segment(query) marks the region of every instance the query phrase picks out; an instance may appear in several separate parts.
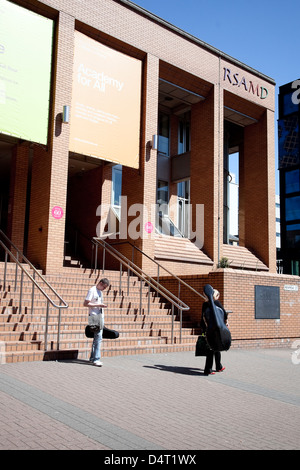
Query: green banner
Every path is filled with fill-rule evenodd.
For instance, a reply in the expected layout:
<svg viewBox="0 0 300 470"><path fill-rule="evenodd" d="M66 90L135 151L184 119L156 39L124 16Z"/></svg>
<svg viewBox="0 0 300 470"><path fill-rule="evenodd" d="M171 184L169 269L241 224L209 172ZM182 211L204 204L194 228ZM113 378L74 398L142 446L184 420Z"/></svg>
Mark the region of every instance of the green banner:
<svg viewBox="0 0 300 470"><path fill-rule="evenodd" d="M52 50L53 21L25 9L5 0L0 0L0 132L30 141L45 144L47 144L50 91Z"/></svg>

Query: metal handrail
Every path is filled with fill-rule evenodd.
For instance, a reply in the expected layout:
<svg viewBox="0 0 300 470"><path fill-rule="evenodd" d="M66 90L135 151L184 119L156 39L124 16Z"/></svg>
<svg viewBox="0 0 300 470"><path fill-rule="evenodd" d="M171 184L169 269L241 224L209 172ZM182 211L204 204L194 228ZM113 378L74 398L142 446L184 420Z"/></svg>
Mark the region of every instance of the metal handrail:
<svg viewBox="0 0 300 470"><path fill-rule="evenodd" d="M191 308L163 286L156 280L144 272L140 267L136 265L113 247L102 239L101 238L93 237L93 241L96 245L95 256L95 272L97 269L98 247L101 244L103 248L103 258L102 271L105 272L105 256L106 250L116 259L120 262L120 292L121 288L122 266L126 266L128 271L127 282L127 289L129 295L129 286L130 272L134 273L140 280L140 313L141 315L142 295L142 280L148 285L148 314L150 310L150 288L154 289L159 294L171 303L172 308L171 341L173 345L174 327L174 308L177 308L180 312L180 341L181 343L182 329L182 311L187 311Z"/></svg>
<svg viewBox="0 0 300 470"><path fill-rule="evenodd" d="M57 341L57 350L59 350L60 344L61 308L68 308L68 304L63 299L48 282L45 278L32 264L18 248L11 241L1 229L0 234L6 241L9 244L16 250L17 256L15 256L9 248L0 239L0 244L5 252L4 278L3 283L3 291L6 287L6 280L8 256L16 263L15 278L15 282L14 289L17 290L17 282L18 266L21 270L20 294L19 303L19 311L21 314L22 306L23 280L24 272L32 285L31 300L31 313L33 313L34 307L34 287L37 287L38 289L47 300L46 317L44 341L44 350L47 351L48 345L48 334L49 312L49 303L55 308L58 308L58 318ZM38 283L35 278L37 275L57 298L60 304L55 303ZM33 276L29 273L21 263L22 259L33 271ZM19 260L19 256L21 256L21 261Z"/></svg>
<svg viewBox="0 0 300 470"><path fill-rule="evenodd" d="M159 280L160 269L162 269L168 273L172 278L177 280L179 284L178 291L178 298L180 298L180 286L181 284L188 288L190 290L197 295L207 301L207 299L204 295L200 293L191 286L176 275L172 273L166 268L159 263L144 252L139 248L128 241L123 241L121 242L110 243L112 244L110 245L128 244L132 246L132 248L138 251L144 256L145 256L151 261L155 264L157 265L157 279Z"/></svg>

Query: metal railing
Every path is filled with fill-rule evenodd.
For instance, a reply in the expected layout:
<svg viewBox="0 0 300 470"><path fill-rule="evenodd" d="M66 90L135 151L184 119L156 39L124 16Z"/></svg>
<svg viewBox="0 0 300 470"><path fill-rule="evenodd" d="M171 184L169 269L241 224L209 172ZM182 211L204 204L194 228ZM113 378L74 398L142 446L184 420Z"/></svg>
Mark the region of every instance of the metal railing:
<svg viewBox="0 0 300 470"><path fill-rule="evenodd" d="M178 298L180 298L181 288L181 286L184 286L199 297L200 297L204 300L207 301L207 299L204 295L200 293L190 285L184 281L176 275L163 266L155 260L145 253L139 248L128 241L123 241L125 242L114 242L110 244L112 246L124 244L129 244L132 248L132 261L134 264L134 252L135 250L139 252L142 256L144 256L154 264L157 266L157 279L159 283L159 280L161 271L163 271L174 280L178 281Z"/></svg>
<svg viewBox="0 0 300 470"><path fill-rule="evenodd" d="M140 297L139 312L142 313L142 282L148 285L148 314L150 310L150 290L151 288L169 302L170 302L172 311L171 316L171 342L173 345L174 331L174 309L177 308L180 318L180 341L181 343L182 331L182 312L190 310L190 307L186 304L177 296L164 287L159 281L159 273L156 279L145 273L142 269L127 258L121 253L115 249L113 245L109 244L100 238L94 237L93 242L95 246L95 262L94 266L95 272L98 268L98 250L99 246L103 248L102 259L102 271L104 274L105 268L105 258L107 252L113 256L120 264L119 289L121 293L122 285L122 274L124 265L127 270L127 295L129 295L130 275L132 273L138 277L140 281ZM190 286L179 278L168 271L170 275L194 291L198 296L205 298L204 296L200 294ZM136 247L134 247L130 242L126 242L138 250L144 255L155 262L155 261Z"/></svg>
<svg viewBox="0 0 300 470"><path fill-rule="evenodd" d="M4 262L3 285L2 290L6 290L7 277L8 257L15 263L15 268L14 291L17 291L18 279L18 269L21 270L20 280L19 301L19 313L22 313L23 290L24 286L24 274L31 283L32 288L31 291L31 314L34 310L34 305L35 287L42 293L47 303L46 308L45 331L44 336L44 350L47 351L48 347L48 336L49 314L50 303L54 308L58 309L57 328L57 350L59 350L60 344L61 313L61 309L67 309L68 305L49 283L45 278L32 264L16 246L11 241L1 229L0 232L0 236L4 241L0 239L0 245L4 250ZM29 266L32 271L32 276L22 264L22 262ZM45 290L47 288L55 298L54 301ZM12 252L7 245L14 249L16 253L16 257ZM44 286L44 288L38 283L36 277Z"/></svg>
<svg viewBox="0 0 300 470"><path fill-rule="evenodd" d="M112 243L112 245L128 244L131 245L132 249L132 262L134 262L134 252L135 250L145 257L157 266L157 278L159 283L160 274L162 270L169 276L170 276L175 280L178 282L178 298L180 298L181 285L182 286L184 286L198 296L207 301L207 299L204 295L200 293L191 286L176 275L174 274L155 260L145 253L140 249L128 241L124 241L126 242L120 242Z"/></svg>

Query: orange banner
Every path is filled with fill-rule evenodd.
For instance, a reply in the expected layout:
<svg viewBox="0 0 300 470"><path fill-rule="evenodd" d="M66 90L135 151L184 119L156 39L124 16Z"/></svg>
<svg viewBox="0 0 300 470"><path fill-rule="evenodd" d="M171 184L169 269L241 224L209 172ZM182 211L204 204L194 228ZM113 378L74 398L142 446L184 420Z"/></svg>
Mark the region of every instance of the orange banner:
<svg viewBox="0 0 300 470"><path fill-rule="evenodd" d="M141 80L142 64L140 60L135 59L101 44L94 40L76 31L75 36L75 48L73 72L73 88L70 121L70 151L77 153L96 157L135 168L139 167L140 122L141 114Z"/></svg>

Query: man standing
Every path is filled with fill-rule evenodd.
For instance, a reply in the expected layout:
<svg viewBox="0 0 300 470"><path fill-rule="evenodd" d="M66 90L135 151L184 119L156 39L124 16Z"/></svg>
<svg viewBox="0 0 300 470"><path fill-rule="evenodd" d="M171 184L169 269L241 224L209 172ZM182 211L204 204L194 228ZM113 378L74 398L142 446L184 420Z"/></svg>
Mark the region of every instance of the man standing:
<svg viewBox="0 0 300 470"><path fill-rule="evenodd" d="M101 344L103 335L104 317L103 308L107 308L107 305L103 304L103 295L102 293L110 284L108 279L104 278L99 281L96 285L89 289L88 293L84 302L84 306L89 307L89 324L98 325L100 329L95 332L91 352L90 361L96 366L102 366L103 364L100 359L101 359Z"/></svg>

